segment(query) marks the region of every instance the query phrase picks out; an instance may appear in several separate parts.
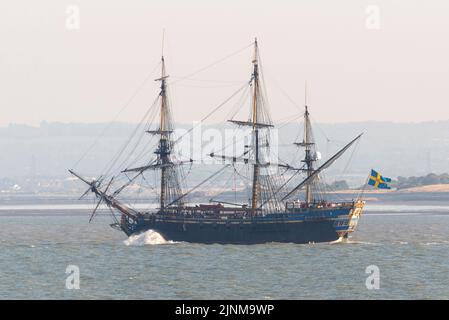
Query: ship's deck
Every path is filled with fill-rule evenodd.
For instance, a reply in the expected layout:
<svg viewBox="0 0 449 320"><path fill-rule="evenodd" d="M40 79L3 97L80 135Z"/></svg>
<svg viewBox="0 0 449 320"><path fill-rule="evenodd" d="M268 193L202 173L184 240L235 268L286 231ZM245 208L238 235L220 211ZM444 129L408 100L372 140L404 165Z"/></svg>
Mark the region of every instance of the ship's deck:
<svg viewBox="0 0 449 320"><path fill-rule="evenodd" d="M144 218L148 218L156 216L161 217L178 219L181 217L184 219L219 219L223 220L244 219L255 219L259 220L272 219L278 219L293 218L297 215L306 216L329 216L344 211L346 212L356 206L358 202L319 202L308 204L297 202L287 203L285 209L272 212L264 212L258 209L255 213L252 209L245 207L228 207L221 205L208 205L180 206L167 208L162 211L140 213Z"/></svg>

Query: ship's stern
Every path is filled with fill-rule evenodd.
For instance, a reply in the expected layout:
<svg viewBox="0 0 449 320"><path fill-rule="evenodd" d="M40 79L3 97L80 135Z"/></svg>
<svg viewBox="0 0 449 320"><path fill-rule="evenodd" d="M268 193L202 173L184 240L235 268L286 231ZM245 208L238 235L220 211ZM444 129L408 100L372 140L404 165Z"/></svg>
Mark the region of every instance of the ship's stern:
<svg viewBox="0 0 449 320"><path fill-rule="evenodd" d="M359 221L361 217L365 203L366 202L362 200L358 200L353 203L353 204L346 219L346 223L340 224L336 224L336 231L340 239L347 239L350 233L354 232L357 227Z"/></svg>

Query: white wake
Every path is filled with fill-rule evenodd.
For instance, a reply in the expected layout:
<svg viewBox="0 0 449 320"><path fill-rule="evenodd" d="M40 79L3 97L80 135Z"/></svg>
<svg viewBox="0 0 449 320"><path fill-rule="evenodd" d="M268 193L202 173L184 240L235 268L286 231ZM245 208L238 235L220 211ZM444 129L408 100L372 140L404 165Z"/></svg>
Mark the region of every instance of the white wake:
<svg viewBox="0 0 449 320"><path fill-rule="evenodd" d="M338 239L333 241L329 242L329 244L334 244L347 243L348 241L348 239L343 237L339 237Z"/></svg>
<svg viewBox="0 0 449 320"><path fill-rule="evenodd" d="M356 244L373 245L380 245L377 243L363 241L355 240L350 239L353 238L350 236L349 238L345 238L341 237L338 239L334 241L328 242L328 244Z"/></svg>
<svg viewBox="0 0 449 320"><path fill-rule="evenodd" d="M132 235L126 240L124 240L124 244L128 246L137 246L152 245L169 244L176 243L172 241L168 241L163 238L162 235L157 232L152 230L148 230L148 231L138 234Z"/></svg>

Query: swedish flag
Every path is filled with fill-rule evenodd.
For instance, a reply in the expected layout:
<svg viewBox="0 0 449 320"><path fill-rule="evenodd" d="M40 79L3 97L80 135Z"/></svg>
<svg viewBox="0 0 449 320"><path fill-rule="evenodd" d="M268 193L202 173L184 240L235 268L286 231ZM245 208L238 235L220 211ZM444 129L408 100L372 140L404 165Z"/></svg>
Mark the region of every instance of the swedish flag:
<svg viewBox="0 0 449 320"><path fill-rule="evenodd" d="M391 189L391 187L389 187L387 183L391 182L391 179L386 177L384 177L374 170L371 170L371 173L369 179L368 184L375 187L375 188L384 189Z"/></svg>

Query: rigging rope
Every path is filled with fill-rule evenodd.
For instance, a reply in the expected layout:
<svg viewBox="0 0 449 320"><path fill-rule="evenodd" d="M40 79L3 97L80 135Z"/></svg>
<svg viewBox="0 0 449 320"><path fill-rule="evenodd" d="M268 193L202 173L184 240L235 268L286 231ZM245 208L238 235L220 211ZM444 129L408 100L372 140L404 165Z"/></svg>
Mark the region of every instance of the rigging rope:
<svg viewBox="0 0 449 320"><path fill-rule="evenodd" d="M107 177L108 176L110 172L118 161L123 153L126 149L134 136L143 123L150 113L152 109L156 104L159 98L159 95L155 100L153 104L147 111L142 119L137 125L128 139L123 145L123 146L116 155L105 168L108 168L103 176Z"/></svg>
<svg viewBox="0 0 449 320"><path fill-rule="evenodd" d="M248 85L246 81L245 84L245 85L240 88L229 97L223 102L216 107L208 114L204 117L195 125L185 133L178 138L178 139L173 142L173 145L177 144L180 140L191 132L200 125L206 120L213 114L217 111L222 107L234 97Z"/></svg>
<svg viewBox="0 0 449 320"><path fill-rule="evenodd" d="M248 48L253 46L253 42L250 43L250 44L216 61L202 68L198 69L198 70L187 75L182 77L178 77L178 78L179 79L172 82L168 84L170 85L176 83L189 78L195 75L212 67L230 58L231 57L236 55L240 53Z"/></svg>
<svg viewBox="0 0 449 320"><path fill-rule="evenodd" d="M100 138L102 138L106 132L116 120L119 116L131 103L144 86L153 75L154 71L160 66L161 62L158 62L158 63L149 74L145 77L143 81L137 88L131 96L126 102L110 123L104 128L100 134L83 154L79 160L71 167L75 169L78 165L87 155L93 148L98 142Z"/></svg>

